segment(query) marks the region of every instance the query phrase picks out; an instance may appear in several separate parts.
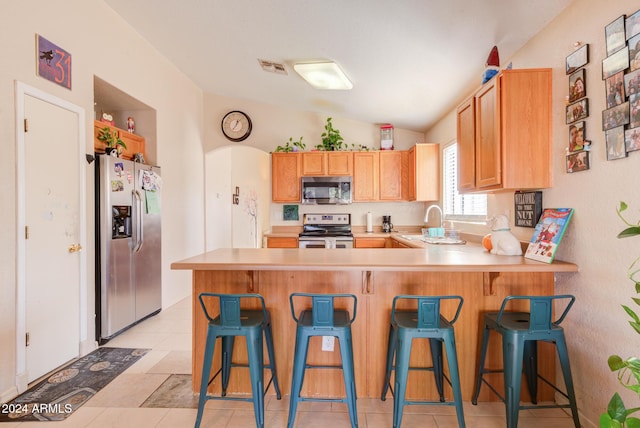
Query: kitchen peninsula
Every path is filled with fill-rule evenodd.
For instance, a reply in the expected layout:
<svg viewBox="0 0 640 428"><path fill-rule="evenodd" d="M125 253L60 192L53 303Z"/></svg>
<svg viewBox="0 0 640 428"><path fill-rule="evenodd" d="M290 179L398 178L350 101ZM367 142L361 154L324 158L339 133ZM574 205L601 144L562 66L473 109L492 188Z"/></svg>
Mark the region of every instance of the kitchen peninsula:
<svg viewBox="0 0 640 428"><path fill-rule="evenodd" d="M554 295L554 274L578 272L577 265L560 261L549 264L529 260L519 256L499 256L489 254L476 244L448 246L423 244L418 248L390 249L371 248L359 249L219 249L171 264L172 269L193 270L193 390L199 389L203 350L206 336L206 322L197 299L199 293L209 291L228 293L258 293L263 295L272 318L278 376L283 393L289 393L295 337L295 324L292 320L288 297L292 292L353 293L358 298L357 316L353 328L353 339L358 397L379 397L382 390L391 304L394 296L401 294L426 295L462 295L464 304L455 329L463 397L468 401L471 397L476 369L481 315L484 311L497 310L507 295ZM303 395L340 396L345 393L341 370L310 370L305 377ZM407 391L408 397L438 397L431 373L416 372L411 375ZM337 365L340 361L339 349L323 351L319 340L311 343L309 350L309 364ZM553 348L540 345L539 370L541 375L551 379L555 376ZM229 390L249 393L248 370L236 369L232 372ZM501 367L500 341L493 339L488 357L488 367ZM424 343L414 344L412 363L423 356L430 362L429 347ZM541 385L539 400L553 400L553 389ZM236 346L234 357L235 361L246 361L245 346ZM496 400L486 388L479 400ZM444 305L442 313L451 318L450 307ZM219 391L219 378L210 387L212 391ZM451 388L445 388L447 396L451 396ZM523 390L523 399L529 397Z"/></svg>

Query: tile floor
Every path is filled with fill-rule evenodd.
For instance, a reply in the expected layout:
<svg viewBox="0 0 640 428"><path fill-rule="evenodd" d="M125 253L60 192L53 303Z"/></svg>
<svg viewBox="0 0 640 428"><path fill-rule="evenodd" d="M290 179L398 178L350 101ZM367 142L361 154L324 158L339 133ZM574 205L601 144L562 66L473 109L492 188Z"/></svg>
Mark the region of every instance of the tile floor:
<svg viewBox="0 0 640 428"><path fill-rule="evenodd" d="M170 428L193 427L197 413L195 408L155 408L143 407L143 403L173 374L191 374L191 299L187 298L127 331L109 342L106 346L151 348L149 353L108 385L63 422L38 422L4 423L0 428L57 427L88 427L92 428L113 427L124 428L165 427ZM251 428L256 427L251 402L208 401L201 427L216 427ZM301 403L297 413L295 428L350 427L348 413L344 404L321 403ZM413 406L405 407L402 428L455 428L457 424L454 408L446 406ZM366 428L387 428L392 426L393 401L390 396L385 403L377 399L358 398L359 426ZM464 402L466 425L470 428L500 428L505 426L504 407L501 403L481 403L477 406ZM561 409L523 410L520 415L519 428L558 428L573 427L572 419ZM265 405L265 427L286 427L288 404L288 396L279 401L273 396L268 396Z"/></svg>

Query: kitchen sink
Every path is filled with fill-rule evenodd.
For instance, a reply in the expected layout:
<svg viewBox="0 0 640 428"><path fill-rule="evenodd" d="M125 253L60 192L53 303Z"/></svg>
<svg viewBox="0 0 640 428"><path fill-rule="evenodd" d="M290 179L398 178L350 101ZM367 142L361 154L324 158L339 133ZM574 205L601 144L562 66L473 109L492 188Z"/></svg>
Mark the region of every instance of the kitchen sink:
<svg viewBox="0 0 640 428"><path fill-rule="evenodd" d="M461 245L466 244L466 240L457 239L444 236L438 237L432 237L420 235L399 235L403 238L408 240L412 240L424 242L429 244L440 245Z"/></svg>

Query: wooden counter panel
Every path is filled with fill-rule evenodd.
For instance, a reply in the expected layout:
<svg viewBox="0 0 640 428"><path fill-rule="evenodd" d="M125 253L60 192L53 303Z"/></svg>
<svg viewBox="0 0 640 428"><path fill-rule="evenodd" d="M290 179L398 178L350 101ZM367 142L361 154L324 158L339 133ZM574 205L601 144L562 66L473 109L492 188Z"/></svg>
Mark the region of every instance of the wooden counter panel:
<svg viewBox="0 0 640 428"><path fill-rule="evenodd" d="M272 317L278 377L283 394L288 394L290 390L296 327L289 308L289 295L294 292L339 293L354 293L358 299L357 317L353 327L353 340L357 393L359 397L379 397L383 386L390 313L393 297L400 294L427 295L462 295L465 301L455 328L463 398L470 401L473 391L479 347L481 318L484 312L498 310L503 299L508 295L553 295L554 276L553 272L531 273L502 273L492 278L492 294L486 294L486 275L481 272L409 272L383 271L366 273L361 271L225 271L206 270L194 271L193 292L194 299L193 314L193 391L199 390L202 357L206 334L206 322L196 298L199 293L205 291L232 293L254 292L263 295ZM302 395L344 397L343 379L341 370L307 370ZM432 373L411 372L407 393L408 398L437 398ZM321 352L321 342L318 338L309 345L309 364L337 365L340 361L339 346L337 340L333 352ZM555 360L553 347L540 347L539 370L541 375L551 379L555 377ZM239 391L249 395L248 369L237 368L232 371L229 392ZM412 356L412 363L422 365L430 363L430 352L426 341L415 341ZM499 336L493 335L487 359L487 367L501 367L502 362ZM246 362L246 348L243 340L236 340L234 361ZM553 390L541 384L539 400L553 399ZM483 389L480 401L497 400L487 387ZM454 308L452 303L442 308L449 317ZM214 371L219 367L219 343L217 345ZM219 393L219 378L209 389ZM451 388L447 386L444 391L448 398L452 398ZM493 375L497 386L502 386L498 375ZM528 394L523 386L523 400L528 400Z"/></svg>

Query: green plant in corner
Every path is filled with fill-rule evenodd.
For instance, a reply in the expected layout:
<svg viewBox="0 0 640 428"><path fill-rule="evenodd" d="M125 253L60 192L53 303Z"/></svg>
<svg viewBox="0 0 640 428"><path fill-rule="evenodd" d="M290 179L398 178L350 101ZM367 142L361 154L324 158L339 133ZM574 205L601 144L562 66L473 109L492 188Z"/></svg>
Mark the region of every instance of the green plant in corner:
<svg viewBox="0 0 640 428"><path fill-rule="evenodd" d="M294 152L304 150L306 147L305 143L302 142L303 137L301 136L298 141L293 141L292 137L289 138L289 141L286 142L284 146L278 145L274 151L275 152Z"/></svg>
<svg viewBox="0 0 640 428"><path fill-rule="evenodd" d="M322 133L322 143L317 145L316 148L320 150L331 151L337 151L343 149L344 140L341 135L339 130L334 128L332 122L332 118L328 117L324 126L325 132Z"/></svg>
<svg viewBox="0 0 640 428"><path fill-rule="evenodd" d="M627 409L620 395L616 392L608 403L607 411L600 416L600 428L640 428L640 418L630 416L639 411L640 407ZM636 393L640 398L640 358L634 357L623 359L617 355L611 355L608 360L610 370L617 373L618 380L622 386ZM616 236L620 239L640 235L640 222L633 224L624 217L623 212L629 207L622 201L617 209L617 214L627 227ZM635 284L635 294L640 294L640 282L638 276L640 276L640 255L629 267L627 271L628 278ZM636 333L640 334L640 316L630 307L626 305L621 305L631 319L629 323ZM633 302L640 307L640 298L634 297Z"/></svg>
<svg viewBox="0 0 640 428"><path fill-rule="evenodd" d="M108 127L100 128L98 139L99 140L105 143L107 148L116 149L119 155L122 151L122 149L127 149L127 147L123 140L120 139L116 132L112 128Z"/></svg>

